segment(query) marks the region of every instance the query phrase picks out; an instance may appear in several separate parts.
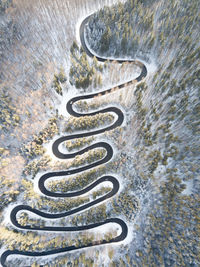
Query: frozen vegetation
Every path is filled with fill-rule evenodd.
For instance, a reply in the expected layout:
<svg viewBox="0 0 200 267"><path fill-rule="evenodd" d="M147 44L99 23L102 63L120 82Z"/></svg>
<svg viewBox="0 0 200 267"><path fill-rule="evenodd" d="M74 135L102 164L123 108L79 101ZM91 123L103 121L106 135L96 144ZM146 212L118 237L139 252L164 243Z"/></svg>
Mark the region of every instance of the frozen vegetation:
<svg viewBox="0 0 200 267"><path fill-rule="evenodd" d="M6 250L43 251L72 245L79 246L104 239L109 240L118 235L119 228L113 224L90 231L62 233L20 230L13 226L9 219L9 213L15 205L25 204L49 213L57 213L70 210L95 200L109 193L112 189L112 183L103 183L86 194L71 199L47 197L38 191L37 182L42 173L78 168L97 161L105 156L105 150L100 148L91 150L70 160L60 160L54 157L50 148L53 140L64 135L104 128L113 123L115 116L111 113L99 114L92 117L76 118L63 113L67 100L76 95L98 92L135 78L140 71L139 67L131 63L99 62L94 58L89 58L80 46L77 31L81 20L95 12L90 19L84 33L87 43L96 55L109 58L139 59L147 65L148 75L142 82L129 85L104 96L99 96L91 100L78 102L73 106L80 112L87 113L111 106L119 107L125 113L125 121L122 126L97 136L80 138L64 142L61 147L62 151L73 153L103 139L114 147L114 158L105 164L79 174L47 181L46 186L53 192L74 192L86 187L105 174L114 175L119 180L120 190L114 197L77 214L64 218L51 221L39 217L30 212L21 212L16 216L20 225L44 226L80 226L98 222L115 217L123 219L129 227L129 235L124 242L94 247L46 257L30 257L10 256L7 261L7 266L89 266L135 266L196 267L200 265L199 256L200 233L199 228L199 194L200 190L199 177L200 144L199 131L200 106L199 95L200 76L199 61L200 56L199 19L200 4L198 0L128 0L121 3L114 1L81 0L69 1L57 0L53 1L39 0L32 1L20 0L7 1L0 0L0 167L0 254Z"/></svg>

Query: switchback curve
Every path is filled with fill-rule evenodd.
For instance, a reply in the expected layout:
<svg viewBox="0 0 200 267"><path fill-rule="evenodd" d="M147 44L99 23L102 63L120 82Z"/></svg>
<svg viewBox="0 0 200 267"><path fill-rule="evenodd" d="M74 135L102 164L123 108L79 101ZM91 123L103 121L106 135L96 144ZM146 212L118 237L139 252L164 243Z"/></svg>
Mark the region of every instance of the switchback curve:
<svg viewBox="0 0 200 267"><path fill-rule="evenodd" d="M134 82L140 82L147 74L146 66L141 62L137 60L123 60L111 59L108 61L115 61L119 63L128 62L134 63L140 67L141 71L140 75L135 79L119 85L116 87L105 90L101 92L85 95L78 96L73 98L67 102L66 108L69 114L75 117L92 116L102 113L112 112L116 114L117 118L113 124L105 128L89 132L75 134L58 138L53 144L52 149L54 154L57 158L64 159L74 158L76 155L80 155L92 149L103 147L106 151L106 156L102 159L86 166L66 171L50 172L43 175L39 178L38 186L41 192L47 196L52 197L72 197L79 196L91 190L99 184L107 181L111 182L113 186L112 190L105 195L91 202L78 207L70 211L54 214L47 213L34 209L27 205L18 205L11 211L10 218L13 225L19 229L37 231L49 231L58 232L81 231L96 228L96 227L110 223L118 224L121 228L121 234L108 241L106 240L96 241L79 247L73 246L46 251L38 252L31 252L15 250L6 250L1 256L1 263L3 267L5 267L7 257L11 255L36 256L46 256L84 248L116 242L124 240L128 233L128 228L125 222L118 218L111 218L101 222L83 226L71 227L58 227L46 226L42 228L28 225L23 226L18 223L16 216L19 211L28 211L44 218L55 219L65 217L87 209L111 197L117 193L119 189L119 182L114 176L103 176L82 190L75 192L66 193L50 192L45 186L45 181L50 178L55 177L66 176L84 171L105 163L111 159L113 155L113 149L107 142L99 142L89 146L75 153L67 154L60 152L59 145L65 141L77 138L92 136L114 129L122 124L124 120L124 114L119 108L113 107L104 108L104 109L89 113L79 113L73 109L73 105L76 101L91 99L101 94L101 96L109 93L115 89L120 89ZM82 46L88 56L93 57L94 56L88 47L85 42L84 31L85 26L88 22L91 16L88 16L82 23L80 27L80 38ZM96 56L98 61L104 62L109 59L98 56Z"/></svg>

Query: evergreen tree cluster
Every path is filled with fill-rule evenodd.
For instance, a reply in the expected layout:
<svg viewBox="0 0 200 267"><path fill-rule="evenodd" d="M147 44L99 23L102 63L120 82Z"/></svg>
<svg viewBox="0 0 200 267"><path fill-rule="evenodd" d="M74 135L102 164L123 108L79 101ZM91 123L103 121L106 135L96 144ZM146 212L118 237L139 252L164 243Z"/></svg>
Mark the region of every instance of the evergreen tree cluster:
<svg viewBox="0 0 200 267"><path fill-rule="evenodd" d="M199 1L197 0L190 1L184 0L183 1L177 0L168 1L154 0L147 1L143 0L128 0L124 4L120 3L110 7L106 7L102 9L91 18L86 33L87 37L92 49L103 55L108 55L114 52L115 56L133 56L144 55L148 56L152 52L155 56L159 56L163 50L175 48L177 49L184 47L186 53L192 58L192 52L194 48L194 45L192 41L193 38L198 38L197 43L199 43L199 38L197 35L197 25L199 25Z"/></svg>
<svg viewBox="0 0 200 267"><path fill-rule="evenodd" d="M73 42L73 43L70 50L71 54L71 64L69 76L70 76L70 82L71 84L76 86L77 89L83 88L84 89L88 88L92 83L93 82L95 87L102 84L102 80L101 73L103 69L102 65L100 65L95 57L93 58L92 62L89 61L87 56L85 52L84 52L82 48L80 50L76 42Z"/></svg>

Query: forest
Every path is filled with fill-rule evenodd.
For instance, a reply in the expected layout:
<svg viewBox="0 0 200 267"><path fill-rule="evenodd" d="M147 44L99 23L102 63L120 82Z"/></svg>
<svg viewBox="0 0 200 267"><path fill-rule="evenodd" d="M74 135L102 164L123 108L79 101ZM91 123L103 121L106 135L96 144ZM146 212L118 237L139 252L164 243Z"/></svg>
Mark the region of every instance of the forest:
<svg viewBox="0 0 200 267"><path fill-rule="evenodd" d="M92 248L80 249L75 252L53 255L49 259L41 257L7 257L8 266L63 266L107 266L111 267L124 266L139 267L143 266L196 267L200 265L199 254L199 215L200 185L199 181L200 103L199 98L200 76L199 61L200 55L199 16L200 6L198 0L129 0L121 2L115 1L93 1L87 0L70 3L60 0L47 4L45 0L38 0L28 5L23 0L15 1L0 1L0 28L2 35L0 39L0 63L3 67L0 71L0 167L0 255L6 250L18 250L28 252L42 252L73 245L77 247L98 244ZM24 204L47 213L55 214L73 210L110 194L114 187L109 183L103 183L86 194L73 198L51 198L38 191L37 183L42 174L50 172L69 171L91 165L107 157L107 149L99 147L90 150L86 148L100 141L107 142L114 149L113 158L104 164L80 173L47 180L44 186L53 193L61 193L75 192L87 187L106 174L113 175L119 180L120 188L116 195L102 203L77 214L54 220L48 220L27 211L20 212L17 216L18 223L22 226L38 227L73 226L77 227L101 222L114 217L124 220L128 227L128 241L114 244L98 245L103 240L109 243L119 234L116 227L106 227L99 230L60 233L18 229L9 220L9 213L13 206ZM117 115L112 112L97 113L97 111L111 106L122 110L125 118L124 123L113 129L100 134L66 140L59 146L62 153L75 153L86 150L67 160L57 159L52 152L52 145L58 137L82 133L89 133L109 127L115 123ZM85 16L91 15L84 29L83 35L90 51L98 56L90 57L84 49L74 33L81 14ZM66 113L66 103L71 97L84 96L91 93L96 94L94 98L79 100L73 104L75 111L87 115L75 117ZM147 76L140 82L134 80L143 63L147 69ZM35 36L32 43L29 34L34 36L31 28L35 29ZM98 57L107 58L105 62L99 62ZM19 68L21 62L27 62L27 66ZM110 93L100 94L105 89L110 89ZM118 63L119 58L130 62ZM141 61L140 65L134 64L134 60ZM128 84L126 77L134 82ZM91 117L88 113L96 114ZM61 27L65 23L65 30Z"/></svg>

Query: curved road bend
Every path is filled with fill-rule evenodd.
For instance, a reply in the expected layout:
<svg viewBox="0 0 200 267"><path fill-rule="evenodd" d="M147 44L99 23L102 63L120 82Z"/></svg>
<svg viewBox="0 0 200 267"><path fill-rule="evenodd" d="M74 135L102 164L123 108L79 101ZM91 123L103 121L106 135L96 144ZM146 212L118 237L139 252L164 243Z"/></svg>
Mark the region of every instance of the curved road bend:
<svg viewBox="0 0 200 267"><path fill-rule="evenodd" d="M83 226L69 227L58 227L46 226L42 228L40 227L27 225L23 226L18 223L16 216L19 211L28 211L44 218L55 219L66 217L91 207L115 195L119 189L119 182L115 177L106 175L100 178L85 188L79 191L67 193L51 192L45 186L45 181L50 178L70 175L85 171L107 162L113 157L113 149L108 143L102 142L98 142L87 147L75 153L67 154L60 152L59 147L60 144L65 141L77 138L86 137L99 134L113 129L121 125L124 120L124 113L118 108L114 107L110 107L97 111L85 114L76 112L73 108L74 103L80 100L92 99L100 94L103 95L110 93L113 88L111 88L101 92L85 95L75 97L68 101L66 107L69 114L75 117L90 116L102 113L111 112L115 113L117 116L117 120L111 125L103 129L82 133L75 134L58 138L53 144L52 150L55 156L61 159L66 159L73 158L77 155L80 155L92 149L98 148L100 147L106 149L106 156L102 159L86 166L66 171L50 172L45 174L40 177L38 184L40 191L47 196L54 197L73 197L81 195L88 192L101 183L107 181L111 182L113 186L112 190L105 195L97 199L66 212L54 214L42 212L27 205L18 205L11 211L10 218L13 225L20 229L26 230L62 232L80 231L92 229L109 223L117 223L121 228L121 234L108 241L104 239L100 241L95 241L91 243L77 247L75 246L70 246L47 251L37 252L31 252L15 250L8 250L3 253L0 261L3 267L6 267L6 260L9 255L37 256L46 256L84 248L116 242L124 240L128 233L128 228L125 222L118 218L111 218L104 221ZM142 68L139 76L135 79L120 85L113 89L120 89L134 82L140 82L147 74L147 70L144 64L136 60L117 60L112 59L108 61L115 61L119 63L128 62L134 63ZM82 23L80 27L80 38L83 49L85 50L88 56L93 57L94 56L85 43L84 33L84 29L90 18L89 15ZM105 62L107 58L96 56L98 61Z"/></svg>

